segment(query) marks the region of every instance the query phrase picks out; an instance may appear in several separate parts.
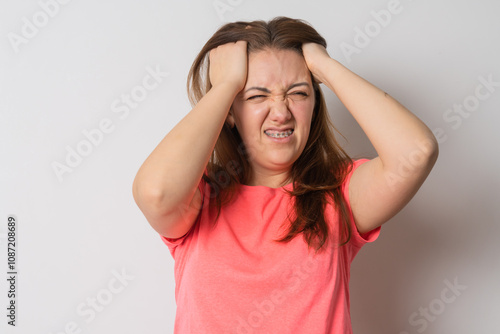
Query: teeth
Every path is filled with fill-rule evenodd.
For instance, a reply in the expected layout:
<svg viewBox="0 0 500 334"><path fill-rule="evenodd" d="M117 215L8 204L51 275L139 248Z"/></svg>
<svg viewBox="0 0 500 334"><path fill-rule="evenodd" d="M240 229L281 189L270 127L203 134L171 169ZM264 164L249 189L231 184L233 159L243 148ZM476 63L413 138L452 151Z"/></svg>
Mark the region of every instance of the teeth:
<svg viewBox="0 0 500 334"><path fill-rule="evenodd" d="M290 136L293 132L293 130L289 130L284 132L275 132L267 131L266 129L265 134L271 137L278 138L284 138Z"/></svg>

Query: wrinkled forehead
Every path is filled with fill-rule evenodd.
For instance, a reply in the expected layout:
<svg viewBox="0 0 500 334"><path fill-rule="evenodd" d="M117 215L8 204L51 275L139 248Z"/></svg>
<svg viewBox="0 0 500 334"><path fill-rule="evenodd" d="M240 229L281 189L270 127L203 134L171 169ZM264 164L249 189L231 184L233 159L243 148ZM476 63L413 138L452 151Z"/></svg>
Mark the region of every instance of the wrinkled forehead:
<svg viewBox="0 0 500 334"><path fill-rule="evenodd" d="M309 70L303 57L300 53L294 50L289 50L265 49L259 51L251 52L248 57L248 73L246 86L256 86L269 88L271 90L282 90L297 82L306 82L310 84L312 89L311 76Z"/></svg>

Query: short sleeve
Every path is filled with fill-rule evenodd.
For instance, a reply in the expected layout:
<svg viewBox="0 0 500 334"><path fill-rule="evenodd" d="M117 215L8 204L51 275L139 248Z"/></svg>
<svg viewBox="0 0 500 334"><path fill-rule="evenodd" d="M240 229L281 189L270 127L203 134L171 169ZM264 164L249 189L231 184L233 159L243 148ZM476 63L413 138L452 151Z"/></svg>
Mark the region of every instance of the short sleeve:
<svg viewBox="0 0 500 334"><path fill-rule="evenodd" d="M349 186L351 178L355 170L361 165L371 160L367 159L360 159L353 161L353 165L351 170L346 177L343 184L342 189L344 197L348 205L349 212L351 225L351 229L352 233L351 238L352 245L354 249L358 250L364 245L371 242L375 241L378 237L380 233L381 228L380 226L372 230L365 233L359 233L355 224L350 202L349 195ZM356 251L353 255L355 255Z"/></svg>
<svg viewBox="0 0 500 334"><path fill-rule="evenodd" d="M177 246L181 245L185 240L191 236L193 231L198 223L200 219L205 199L205 192L207 191L206 186L208 186L205 180L202 178L198 184L198 188L201 193L202 201L199 213L193 225L188 232L182 236L178 238L168 238L160 234L161 239L167 246L174 259L175 259L175 253Z"/></svg>

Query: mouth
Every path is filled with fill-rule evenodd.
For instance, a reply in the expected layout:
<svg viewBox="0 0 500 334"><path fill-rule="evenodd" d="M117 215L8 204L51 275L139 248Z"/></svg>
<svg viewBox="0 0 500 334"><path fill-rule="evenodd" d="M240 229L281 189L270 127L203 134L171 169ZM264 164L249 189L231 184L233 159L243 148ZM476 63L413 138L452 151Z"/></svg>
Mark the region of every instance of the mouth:
<svg viewBox="0 0 500 334"><path fill-rule="evenodd" d="M284 131L270 130L265 130L264 133L268 136L274 138L286 138L292 135L294 131L294 129L289 129Z"/></svg>

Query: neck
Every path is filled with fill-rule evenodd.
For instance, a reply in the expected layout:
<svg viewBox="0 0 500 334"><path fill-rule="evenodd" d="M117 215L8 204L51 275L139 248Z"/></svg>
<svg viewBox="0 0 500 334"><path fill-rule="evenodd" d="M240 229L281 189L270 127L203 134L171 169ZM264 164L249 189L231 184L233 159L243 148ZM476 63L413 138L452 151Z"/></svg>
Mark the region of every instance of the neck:
<svg viewBox="0 0 500 334"><path fill-rule="evenodd" d="M266 186L272 188L278 188L284 186L290 182L290 173L287 169L287 171L280 171L263 173L258 171L253 172L248 185L253 186Z"/></svg>

